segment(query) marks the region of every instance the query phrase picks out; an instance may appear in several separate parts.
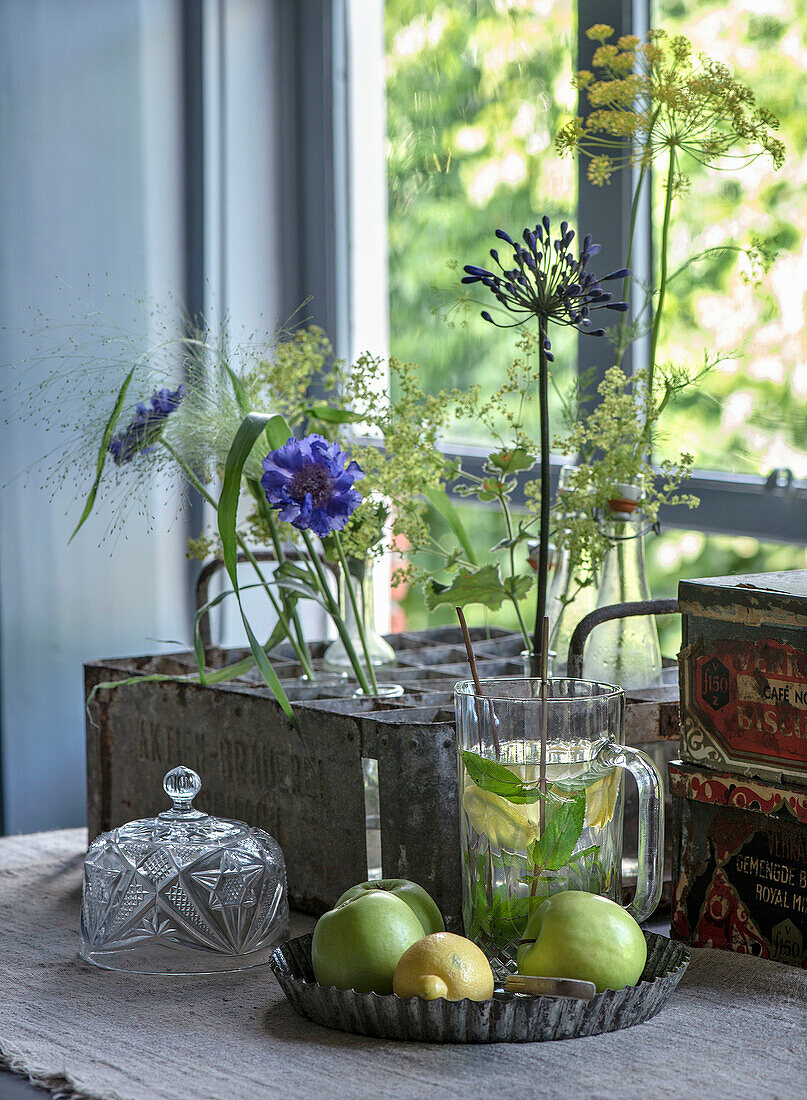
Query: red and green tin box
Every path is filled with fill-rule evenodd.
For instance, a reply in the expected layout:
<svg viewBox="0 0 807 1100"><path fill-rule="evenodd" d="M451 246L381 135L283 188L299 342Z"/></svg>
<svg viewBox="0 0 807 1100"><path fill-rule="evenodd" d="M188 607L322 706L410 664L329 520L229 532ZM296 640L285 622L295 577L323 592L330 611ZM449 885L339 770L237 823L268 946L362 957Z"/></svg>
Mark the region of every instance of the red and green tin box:
<svg viewBox="0 0 807 1100"><path fill-rule="evenodd" d="M679 584L679 604L682 615L682 647L679 657L681 735L680 758L698 766L807 787L807 570L795 571L684 581Z"/></svg>
<svg viewBox="0 0 807 1100"><path fill-rule="evenodd" d="M703 769L677 761L669 765L673 807L672 936L695 946L721 948L771 959L807 968L807 789Z"/></svg>
<svg viewBox="0 0 807 1100"><path fill-rule="evenodd" d="M680 582L679 595L683 631L679 665L681 730L680 757L669 766L673 811L672 935L693 945L729 949L807 968L807 570Z"/></svg>

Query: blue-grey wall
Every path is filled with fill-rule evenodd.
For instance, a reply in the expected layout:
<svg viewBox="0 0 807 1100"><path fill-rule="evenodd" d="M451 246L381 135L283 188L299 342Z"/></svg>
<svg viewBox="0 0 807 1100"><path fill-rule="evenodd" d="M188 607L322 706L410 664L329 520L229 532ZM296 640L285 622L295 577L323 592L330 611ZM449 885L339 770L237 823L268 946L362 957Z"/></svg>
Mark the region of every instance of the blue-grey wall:
<svg viewBox="0 0 807 1100"><path fill-rule="evenodd" d="M80 299L97 301L149 340L145 313L126 315L125 296L161 298L168 290L181 291L181 78L177 5L170 0L0 0L0 326L0 381L5 415L13 410L14 363L32 352L32 342L20 332L36 322L30 310L40 310L50 326L67 320ZM151 493L152 531L135 515L112 541L100 542L111 517L105 505L68 548L67 541L80 512L74 500L40 490L40 475L17 476L59 442L35 422L0 424L0 485L15 478L0 491L0 707L4 825L8 833L82 824L85 816L83 662L98 657L156 649L155 639L186 634L187 593L183 552L184 524L157 484ZM45 362L27 375L26 387L49 369Z"/></svg>

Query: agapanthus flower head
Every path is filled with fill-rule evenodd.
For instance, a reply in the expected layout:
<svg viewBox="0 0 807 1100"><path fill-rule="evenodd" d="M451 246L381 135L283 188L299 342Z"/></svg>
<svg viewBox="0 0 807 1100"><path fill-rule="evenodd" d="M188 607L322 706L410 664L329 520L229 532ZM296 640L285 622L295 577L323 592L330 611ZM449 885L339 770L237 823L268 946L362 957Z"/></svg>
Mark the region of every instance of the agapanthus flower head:
<svg viewBox="0 0 807 1100"><path fill-rule="evenodd" d="M606 184L615 170L623 166L648 168L658 156L671 155L683 163L687 158L711 166L728 157L745 164L763 154L769 155L778 170L784 160L785 146L774 133L780 122L769 110L757 107L752 90L734 78L728 66L694 50L690 41L682 35L671 36L662 30L651 30L644 42L633 36L622 36L613 43L614 29L599 23L586 32L588 38L598 43L590 70L578 71L573 84L585 93L591 109L585 118L575 118L561 129L555 141L559 153L579 152L591 158L587 177L596 185Z"/></svg>
<svg viewBox="0 0 807 1100"><path fill-rule="evenodd" d="M627 303L614 300L614 295L601 287L603 282L626 279L630 272L623 268L598 277L587 270L588 262L600 252L600 245L592 243L591 235L586 235L576 258L570 250L575 234L566 221L561 222L559 233L553 237L550 219L545 215L541 223L523 231L523 244L513 239L502 229L496 231L497 238L506 242L512 250L512 267L507 267L500 261L497 249L491 249L490 254L499 271L493 271L466 264L463 284L480 283L490 291L501 305L519 318L513 324L520 324L531 317L569 327L593 336L604 336L604 328L592 328L591 313L599 308L622 312L629 308ZM497 323L487 310L481 316L498 327L513 327ZM544 347L548 360L552 362L549 340L545 339Z"/></svg>
<svg viewBox="0 0 807 1100"><path fill-rule="evenodd" d="M112 437L108 445L108 450L111 454L116 465L130 462L137 454L148 453L152 451L164 428L166 419L177 409L185 394L185 387L181 383L175 391L163 388L155 392L147 401L138 403L134 416L126 429Z"/></svg>
<svg viewBox="0 0 807 1100"><path fill-rule="evenodd" d="M364 476L363 471L338 445L317 434L310 434L301 439L291 438L281 447L271 452L262 462L264 473L260 481L268 503L278 511L279 518L301 530L309 529L323 538L335 530L342 530L351 514L363 500L360 492L353 487L355 482Z"/></svg>

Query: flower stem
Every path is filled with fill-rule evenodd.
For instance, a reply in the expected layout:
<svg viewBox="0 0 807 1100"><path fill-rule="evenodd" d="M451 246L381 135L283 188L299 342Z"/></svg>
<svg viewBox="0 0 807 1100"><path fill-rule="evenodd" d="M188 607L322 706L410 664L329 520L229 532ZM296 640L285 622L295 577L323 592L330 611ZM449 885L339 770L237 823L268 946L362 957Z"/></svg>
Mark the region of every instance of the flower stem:
<svg viewBox="0 0 807 1100"><path fill-rule="evenodd" d="M550 442L548 396L548 366L545 347L548 326L545 318L539 316L539 414L540 436L540 476L541 488L536 616L532 648L532 675L537 676L542 665L542 641L543 621L546 613L548 566L548 552L550 509Z"/></svg>
<svg viewBox="0 0 807 1100"><path fill-rule="evenodd" d="M236 533L237 542L250 563L264 588L274 611L285 632L306 675L313 680L314 674L307 651L304 646L300 646L291 629L290 625L281 605L273 594L256 558L242 537ZM213 508L217 510L217 503L200 480L169 443L161 438L161 442L181 468L190 483Z"/></svg>
<svg viewBox="0 0 807 1100"><path fill-rule="evenodd" d="M344 582L349 601L353 612L357 630L367 666L367 672L374 694L378 694L378 687L370 654L362 615L360 613L348 566L348 562L343 549L339 532L334 528L332 535L342 569L344 573Z"/></svg>
<svg viewBox="0 0 807 1100"><path fill-rule="evenodd" d="M671 145L665 189L665 200L660 253L660 276L657 306L654 313L651 343L649 357L647 392L648 403L652 400L653 382L656 359L667 281L668 247L675 168L676 162L675 147Z"/></svg>
<svg viewBox="0 0 807 1100"><path fill-rule="evenodd" d="M259 513L267 522L276 558L279 564L286 560L286 555L284 551L274 511L268 504L259 483L253 479L247 477L247 483L259 509ZM287 612L295 633L299 647L299 652L305 654L304 673L309 679L314 679L314 674L298 611L293 604L289 610L287 606L287 600L285 596L281 596L284 608Z"/></svg>
<svg viewBox="0 0 807 1100"><path fill-rule="evenodd" d="M630 268L632 257L636 224L642 187L647 173L647 168L643 165L640 171L632 201L629 231L627 256L625 262L625 267ZM628 313L623 313L619 328L618 345L617 343L618 359L620 363L630 342L625 340L625 335L628 323ZM631 288L631 277L629 273L623 281L622 290L622 301L630 301L629 295Z"/></svg>
<svg viewBox="0 0 807 1100"><path fill-rule="evenodd" d="M300 532L307 549L309 559L317 575L322 596L329 614L336 627L357 677L360 687L366 695L377 694L373 692L355 648L337 603L332 594L320 560L307 529Z"/></svg>

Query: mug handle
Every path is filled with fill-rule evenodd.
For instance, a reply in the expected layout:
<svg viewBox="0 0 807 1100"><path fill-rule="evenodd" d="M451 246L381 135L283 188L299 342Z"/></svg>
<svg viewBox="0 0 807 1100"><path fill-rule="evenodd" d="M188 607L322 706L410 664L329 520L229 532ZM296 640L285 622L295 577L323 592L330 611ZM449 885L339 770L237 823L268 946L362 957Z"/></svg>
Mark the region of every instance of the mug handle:
<svg viewBox="0 0 807 1100"><path fill-rule="evenodd" d="M657 907L661 896L663 880L664 843L663 789L661 777L653 761L644 753L632 747L619 745L609 740L598 756L598 762L607 767L620 767L630 772L635 778L638 790L638 868L636 892L633 901L625 907L637 922L647 919Z"/></svg>

